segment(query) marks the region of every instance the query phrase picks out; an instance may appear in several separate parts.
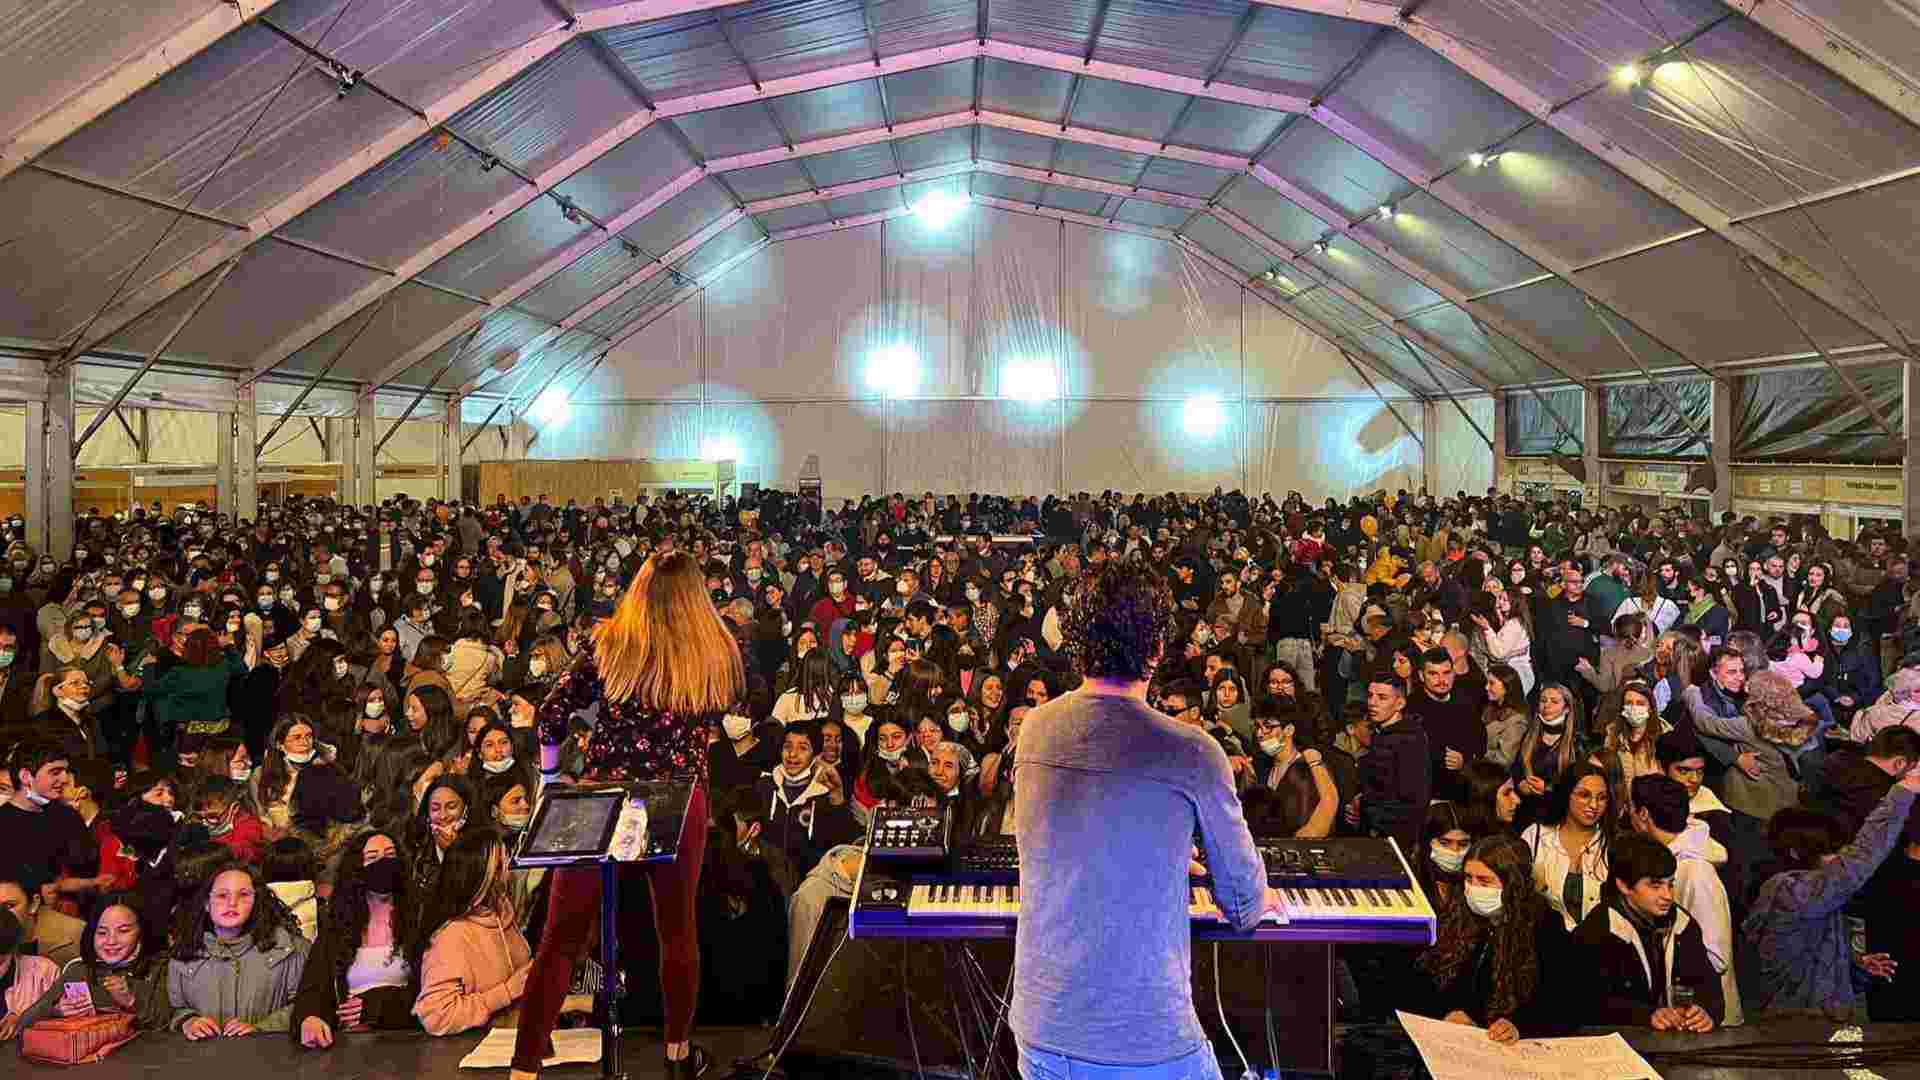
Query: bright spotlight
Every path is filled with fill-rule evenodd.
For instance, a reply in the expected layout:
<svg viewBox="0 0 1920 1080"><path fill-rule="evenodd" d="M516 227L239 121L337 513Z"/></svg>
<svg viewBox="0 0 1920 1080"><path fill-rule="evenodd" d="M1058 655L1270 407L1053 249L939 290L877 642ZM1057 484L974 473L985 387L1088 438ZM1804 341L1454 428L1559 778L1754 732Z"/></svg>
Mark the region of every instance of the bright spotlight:
<svg viewBox="0 0 1920 1080"><path fill-rule="evenodd" d="M904 343L878 347L868 358L866 378L869 387L885 397L896 398L909 396L919 387L921 362L917 351Z"/></svg>
<svg viewBox="0 0 1920 1080"><path fill-rule="evenodd" d="M1201 395L1188 398L1183 407L1182 416L1183 429L1187 435L1202 438L1211 437L1217 433L1225 421L1225 409L1219 397L1214 395Z"/></svg>
<svg viewBox="0 0 1920 1080"><path fill-rule="evenodd" d="M569 396L560 387L554 386L547 389L536 399L531 409L531 413L537 421L543 424L556 424L565 420L570 410Z"/></svg>
<svg viewBox="0 0 1920 1080"><path fill-rule="evenodd" d="M702 459L709 462L724 461L738 461L741 457L737 441L731 438L715 437L705 441L702 450Z"/></svg>
<svg viewBox="0 0 1920 1080"><path fill-rule="evenodd" d="M1001 381L1002 396L1025 402L1043 402L1058 399L1059 391L1056 375L1051 365L1043 361L1017 360L1009 363L1004 370Z"/></svg>
<svg viewBox="0 0 1920 1080"><path fill-rule="evenodd" d="M1502 153L1498 150L1489 152L1476 152L1469 155L1469 163L1476 168L1481 168L1496 163Z"/></svg>
<svg viewBox="0 0 1920 1080"><path fill-rule="evenodd" d="M1614 81L1623 87L1632 87L1638 85L1644 77L1644 72L1639 64L1627 64L1617 69L1614 73Z"/></svg>
<svg viewBox="0 0 1920 1080"><path fill-rule="evenodd" d="M1387 204L1380 207L1378 214L1382 220L1392 220L1395 215L1395 209L1391 204Z"/></svg>
<svg viewBox="0 0 1920 1080"><path fill-rule="evenodd" d="M955 192L943 189L932 192L921 199L914 207L915 214L934 228L944 227L960 214L971 201L965 192Z"/></svg>

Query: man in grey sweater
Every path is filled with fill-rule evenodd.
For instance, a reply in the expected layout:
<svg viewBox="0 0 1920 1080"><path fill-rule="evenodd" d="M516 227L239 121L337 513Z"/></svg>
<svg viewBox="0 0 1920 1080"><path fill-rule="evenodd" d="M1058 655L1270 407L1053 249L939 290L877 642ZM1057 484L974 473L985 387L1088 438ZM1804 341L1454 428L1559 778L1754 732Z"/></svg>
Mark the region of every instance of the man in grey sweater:
<svg viewBox="0 0 1920 1080"><path fill-rule="evenodd" d="M1174 611L1171 593L1152 568L1108 563L1082 587L1063 629L1068 648L1083 666L1084 685L1030 712L1023 728L1017 825L1023 898L1016 940L1016 974L1010 1020L1026 1080L1065 1077L1089 1066L1120 1067L1139 1080L1218 1080L1219 1068L1192 1002L1188 878L1189 853L1196 826L1206 849L1217 904L1231 925L1246 931L1279 906L1241 813L1227 756L1205 731L1173 722L1146 704L1147 682L1170 636Z"/></svg>

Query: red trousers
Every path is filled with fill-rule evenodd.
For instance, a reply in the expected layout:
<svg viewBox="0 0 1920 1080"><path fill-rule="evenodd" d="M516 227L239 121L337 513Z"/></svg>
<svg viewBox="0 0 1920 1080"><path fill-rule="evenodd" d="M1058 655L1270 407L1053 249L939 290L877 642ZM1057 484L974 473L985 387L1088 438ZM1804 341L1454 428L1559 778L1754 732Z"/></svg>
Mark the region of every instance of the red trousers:
<svg viewBox="0 0 1920 1080"><path fill-rule="evenodd" d="M697 1002L700 968L695 901L709 827L705 785L696 786L690 796L678 855L673 863L621 865L621 895L643 882L650 888L654 918L651 930L659 944L659 971L666 1016L665 1038L668 1043L687 1041ZM588 867L554 871L552 875L545 926L528 980L516 1038L513 1068L538 1072L578 959L585 953L601 900L600 869ZM633 905L621 904L619 934L622 943L635 941L650 930L639 921ZM616 958L601 958L610 974L618 971Z"/></svg>

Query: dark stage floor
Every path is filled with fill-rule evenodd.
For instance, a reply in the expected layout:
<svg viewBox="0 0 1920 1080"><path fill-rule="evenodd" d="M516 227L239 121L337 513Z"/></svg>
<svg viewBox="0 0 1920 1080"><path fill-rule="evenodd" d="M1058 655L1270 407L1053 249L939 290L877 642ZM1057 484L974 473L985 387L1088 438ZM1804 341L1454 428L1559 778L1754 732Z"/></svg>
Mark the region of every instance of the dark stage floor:
<svg viewBox="0 0 1920 1080"><path fill-rule="evenodd" d="M100 1064L83 1068L82 1074L95 1080L238 1080L268 1076L281 1080L384 1080L388 1078L459 1077L458 1062L479 1040L478 1034L442 1039L400 1035L351 1037L329 1052L298 1052L283 1035L198 1043L165 1034L144 1036ZM1638 1032L1629 1038L1643 1054L1788 1042L1826 1044L1842 1025L1816 1020L1787 1020L1726 1030L1706 1036L1670 1036ZM1379 1080L1425 1076L1407 1046L1393 1051L1377 1029L1342 1028L1343 1080ZM1843 1077L1841 1070L1711 1065L1656 1059L1653 1064L1665 1080L1806 1080ZM701 1028L696 1037L714 1053L713 1080L729 1077L733 1059L762 1051L768 1042L767 1028ZM622 1066L633 1080L663 1076L658 1032L630 1032L623 1041ZM902 1072L826 1062L803 1053L793 1060L797 1078L911 1076L911 1067ZM1866 1025L1863 1036L1868 1044L1913 1040L1920 1047L1920 1025ZM9 1052L3 1075L32 1078L81 1075L71 1071L22 1063ZM1888 1080L1920 1080L1919 1049L1911 1062L1876 1065L1872 1072ZM547 1075L585 1079L599 1076L598 1065L559 1067ZM465 1072L473 1080L504 1080L505 1070ZM1222 1060L1223 1075L1232 1080L1240 1073L1238 1060ZM1868 1074L1858 1074L1850 1080L1868 1080Z"/></svg>

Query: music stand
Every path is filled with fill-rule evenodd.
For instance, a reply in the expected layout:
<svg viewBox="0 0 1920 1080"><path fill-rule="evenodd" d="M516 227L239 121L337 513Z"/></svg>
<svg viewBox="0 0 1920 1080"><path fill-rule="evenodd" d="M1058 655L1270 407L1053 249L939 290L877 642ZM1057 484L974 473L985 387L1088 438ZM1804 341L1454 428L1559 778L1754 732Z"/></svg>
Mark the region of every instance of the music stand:
<svg viewBox="0 0 1920 1080"><path fill-rule="evenodd" d="M581 868L597 865L601 876L601 942L602 976L597 1000L602 1012L602 1076L608 1080L625 1080L618 1066L618 948L617 931L619 867L623 863L672 863L677 857L693 782L643 781L639 782L556 787L541 793L540 803L511 860L513 868Z"/></svg>

